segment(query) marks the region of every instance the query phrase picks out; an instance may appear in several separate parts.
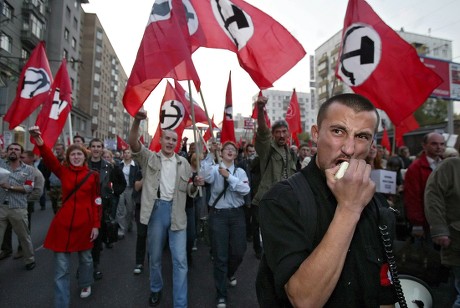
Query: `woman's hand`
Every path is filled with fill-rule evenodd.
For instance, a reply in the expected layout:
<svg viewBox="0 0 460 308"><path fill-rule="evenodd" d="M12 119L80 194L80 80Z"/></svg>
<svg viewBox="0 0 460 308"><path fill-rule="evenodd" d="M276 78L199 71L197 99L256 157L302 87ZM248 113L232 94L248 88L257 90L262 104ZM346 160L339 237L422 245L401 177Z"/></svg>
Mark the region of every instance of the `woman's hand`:
<svg viewBox="0 0 460 308"><path fill-rule="evenodd" d="M99 229L97 228L92 228L92 229L90 237L90 241L93 242L97 238L99 233Z"/></svg>
<svg viewBox="0 0 460 308"><path fill-rule="evenodd" d="M41 146L45 143L44 142L41 136L41 132L39 127L37 126L33 126L29 128L29 133L30 135L34 140L37 146Z"/></svg>

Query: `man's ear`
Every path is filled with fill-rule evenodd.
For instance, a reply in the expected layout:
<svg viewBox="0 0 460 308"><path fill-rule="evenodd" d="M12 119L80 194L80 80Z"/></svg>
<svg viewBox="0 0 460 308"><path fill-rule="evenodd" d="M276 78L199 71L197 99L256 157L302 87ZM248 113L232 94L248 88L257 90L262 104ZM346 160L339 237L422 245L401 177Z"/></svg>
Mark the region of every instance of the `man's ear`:
<svg viewBox="0 0 460 308"><path fill-rule="evenodd" d="M316 124L311 127L311 134L312 140L316 143L317 143L319 134L319 129L318 124L317 126Z"/></svg>

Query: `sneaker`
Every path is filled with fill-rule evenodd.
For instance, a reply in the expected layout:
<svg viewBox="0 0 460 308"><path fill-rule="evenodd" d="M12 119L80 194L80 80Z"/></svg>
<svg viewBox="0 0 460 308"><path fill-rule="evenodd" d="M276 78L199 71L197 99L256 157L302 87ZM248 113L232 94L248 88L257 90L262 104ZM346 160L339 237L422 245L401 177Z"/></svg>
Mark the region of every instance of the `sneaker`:
<svg viewBox="0 0 460 308"><path fill-rule="evenodd" d="M26 270L30 271L34 269L36 267L36 263L34 262L30 263L25 265Z"/></svg>
<svg viewBox="0 0 460 308"><path fill-rule="evenodd" d="M217 302L217 308L226 308L226 299L224 298L219 298Z"/></svg>
<svg viewBox="0 0 460 308"><path fill-rule="evenodd" d="M82 289L80 294L80 298L86 298L90 296L91 294L91 286L87 287Z"/></svg>
<svg viewBox="0 0 460 308"><path fill-rule="evenodd" d="M229 278L229 285L233 287L235 287L237 284L237 280L235 276L233 276Z"/></svg>
<svg viewBox="0 0 460 308"><path fill-rule="evenodd" d="M133 272L136 275L138 275L142 273L143 269L143 265L141 264L137 264Z"/></svg>

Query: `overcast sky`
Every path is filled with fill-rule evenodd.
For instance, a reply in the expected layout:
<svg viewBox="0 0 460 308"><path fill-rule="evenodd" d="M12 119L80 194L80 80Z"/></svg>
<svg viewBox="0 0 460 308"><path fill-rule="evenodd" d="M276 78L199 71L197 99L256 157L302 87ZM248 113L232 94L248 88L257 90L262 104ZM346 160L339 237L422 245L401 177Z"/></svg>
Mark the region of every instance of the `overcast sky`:
<svg viewBox="0 0 460 308"><path fill-rule="evenodd" d="M291 91L294 87L299 92L309 92L309 55L314 55L314 50L342 28L348 0L248 0L248 2L271 16L291 32L302 44L308 54L298 64L275 83L273 89ZM460 0L370 0L367 1L381 18L393 29L403 28L407 32L429 35L453 41L453 62L460 62ZM259 91L250 77L239 65L235 54L225 50L199 48L193 55L193 60L201 80L204 98L211 116L215 113L216 123L222 119L229 70L232 70L233 109L234 114L241 113L245 116L249 116L251 111L251 97ZM117 54L126 73L130 74L152 5L154 0L90 0L90 4L83 4L84 11L97 14ZM150 120L150 128L152 135L157 125L159 108L166 85L163 81L153 92L145 104ZM187 82L180 83L187 89Z"/></svg>

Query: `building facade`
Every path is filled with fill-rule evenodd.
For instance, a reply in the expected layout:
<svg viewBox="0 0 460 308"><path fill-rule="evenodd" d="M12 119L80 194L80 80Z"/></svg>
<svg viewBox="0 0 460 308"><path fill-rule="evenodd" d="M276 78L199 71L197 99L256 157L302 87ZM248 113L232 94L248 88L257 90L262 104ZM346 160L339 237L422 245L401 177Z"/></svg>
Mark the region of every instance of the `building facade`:
<svg viewBox="0 0 460 308"><path fill-rule="evenodd" d="M264 96L268 98L268 101L266 106L267 112L271 122L279 120L284 119L291 100L292 91L271 90L263 90L262 92ZM299 104L301 116L302 130L306 132L310 133L311 127L316 122L317 110L316 104L313 103L310 93L302 92L296 92ZM258 94L252 97L254 103L257 100Z"/></svg>
<svg viewBox="0 0 460 308"><path fill-rule="evenodd" d="M34 125L39 110L34 111L32 115L12 131L8 131L8 123L3 123L3 118L14 99L21 70L35 47L41 40L45 41L47 55L53 77L57 71L64 57L67 61L67 66L72 88L72 110L70 120L72 130L66 126L59 142L64 142L77 134L88 140L94 137L115 140L117 134L126 140L133 119L125 110L122 104L122 99L127 79L126 74L103 28L96 15L85 13L81 6L89 0L0 0L0 131L5 143L20 142L27 148L31 147L26 127ZM145 141L151 140L148 134L148 121L141 128Z"/></svg>

